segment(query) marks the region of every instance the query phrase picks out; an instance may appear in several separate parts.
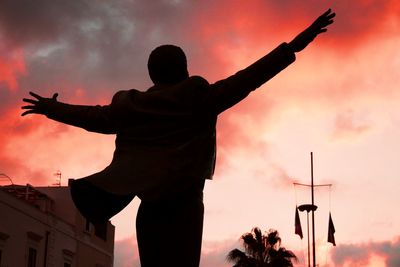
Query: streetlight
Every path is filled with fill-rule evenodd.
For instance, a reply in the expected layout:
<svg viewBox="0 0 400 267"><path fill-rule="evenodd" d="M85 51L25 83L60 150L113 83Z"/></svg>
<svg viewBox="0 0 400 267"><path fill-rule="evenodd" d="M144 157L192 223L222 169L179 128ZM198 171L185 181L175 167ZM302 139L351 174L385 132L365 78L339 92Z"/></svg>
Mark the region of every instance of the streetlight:
<svg viewBox="0 0 400 267"><path fill-rule="evenodd" d="M313 152L310 153L311 159L311 184L292 183L295 185L305 186L311 188L311 204L308 204L302 205L298 207L300 211L302 211L306 210L307 212L307 229L309 226L309 212L311 211L312 216L311 220L312 226L312 241L313 267L316 267L316 262L315 241L315 230L314 213L317 208L318 207L314 205L314 188L317 187L332 186L332 184L324 184L316 185L314 184L313 167ZM308 261L310 267L310 245L309 236L308 239Z"/></svg>
<svg viewBox="0 0 400 267"><path fill-rule="evenodd" d="M314 212L317 208L317 206L312 204L303 204L298 207L298 210L302 212L305 211L307 211L307 232L308 250L308 266L311 267L310 258L310 243L309 226L309 212L312 211ZM314 247L314 242L313 245Z"/></svg>

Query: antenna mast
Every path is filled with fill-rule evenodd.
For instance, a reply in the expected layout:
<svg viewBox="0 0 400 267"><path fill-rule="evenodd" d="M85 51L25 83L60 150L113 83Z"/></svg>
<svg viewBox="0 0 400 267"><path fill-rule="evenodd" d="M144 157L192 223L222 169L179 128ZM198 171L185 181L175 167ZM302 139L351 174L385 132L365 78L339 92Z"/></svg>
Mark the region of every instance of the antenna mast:
<svg viewBox="0 0 400 267"><path fill-rule="evenodd" d="M307 211L307 229L308 227L308 213L311 211L312 239L312 249L313 267L316 267L316 262L315 241L315 228L314 213L317 208L317 207L314 203L314 187L329 186L330 188L333 184L322 184L316 185L314 184L313 169L313 152L310 153L311 159L311 184L309 185L310 184L293 183L294 185L298 185L302 186L311 187L311 205L309 204L302 205L297 208L301 211ZM310 267L310 246L308 241L308 264Z"/></svg>
<svg viewBox="0 0 400 267"><path fill-rule="evenodd" d="M53 185L61 187L61 180L62 174L60 170L57 170L56 173L52 174L57 177L56 179L56 183L53 184Z"/></svg>

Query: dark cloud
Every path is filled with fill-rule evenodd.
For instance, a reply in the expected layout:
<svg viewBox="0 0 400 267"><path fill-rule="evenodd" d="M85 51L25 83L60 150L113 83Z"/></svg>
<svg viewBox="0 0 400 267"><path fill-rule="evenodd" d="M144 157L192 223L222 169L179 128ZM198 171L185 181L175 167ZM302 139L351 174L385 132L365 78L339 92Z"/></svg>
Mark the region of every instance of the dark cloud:
<svg viewBox="0 0 400 267"><path fill-rule="evenodd" d="M83 104L108 103L115 91L135 87L144 91L149 84L146 67L147 57L152 48L166 41L172 42L185 39L177 36L183 32L177 30L180 23L183 5L176 5L169 1L121 1L117 2L80 0L76 1L41 0L37 1L6 1L0 1L0 98L2 99L0 125L2 129L0 146L2 149L0 155L2 159L0 170L28 180L43 183L50 166L29 166L28 161L21 161L21 157L15 157L6 151L12 151L16 154L13 148L15 142L21 144L24 136L43 130L53 137L57 137L51 127L43 127L47 123L37 117L20 117L19 106L23 105L21 99L28 96L28 91L34 91L46 96L59 91L59 101ZM46 152L49 158L56 148L48 147ZM42 168L48 170L37 173L31 173L29 169L42 170ZM68 127L57 127L57 131L66 132ZM26 152L29 147L35 144L26 144ZM37 157L37 155L27 155L27 157ZM8 150L3 149L6 145Z"/></svg>
<svg viewBox="0 0 400 267"><path fill-rule="evenodd" d="M148 84L146 65L148 54L154 47L166 42L185 43L186 36L182 22L185 21L185 5L166 1L156 1L152 2L142 1L121 1L117 2L101 1L50 1L46 0L34 1L6 1L0 2L0 34L7 44L6 49L13 50L19 48L25 52L28 75L20 81L20 87L32 87L47 90L56 87L68 94L68 90L74 87L81 86L90 91L100 91L112 88L116 90L136 86L143 90Z"/></svg>
<svg viewBox="0 0 400 267"><path fill-rule="evenodd" d="M29 87L47 91L56 89L69 96L71 88L80 86L89 91L111 95L114 90L132 87L137 87L143 90L151 83L147 77L146 64L148 54L154 47L164 43L175 43L182 46L187 51L193 70L201 75L207 72L210 80L222 79L228 58L224 58L224 46L248 47L256 45L260 47L260 41L272 40L275 45L283 38L282 32L291 31L289 38L302 29L331 4L338 14L335 24L327 38L339 39L337 45L347 38L351 42L359 40L361 35L367 35L372 30L381 26L391 12L396 10L394 1L343 2L333 1L327 3L315 0L311 3L298 0L294 1L257 1L252 4L244 4L240 1L221 1L211 4L207 1L189 4L185 1L120 1L116 2L79 0L75 1L49 0L28 1L5 0L0 2L0 34L9 49L20 48L24 50L28 76L20 80L20 87Z"/></svg>
<svg viewBox="0 0 400 267"><path fill-rule="evenodd" d="M9 49L22 48L24 52L28 75L20 79L20 88L38 88L45 91L56 90L70 97L72 89L79 86L90 92L101 93L110 97L115 90L136 87L143 90L151 83L147 77L146 63L148 54L154 47L164 43L175 43L182 46L187 52L194 73L204 74L206 71L211 81L222 78L228 60L224 56L221 44L241 47L260 46L260 41L281 38L282 28L294 30L293 22L302 21L310 22L321 12L326 9L327 4L317 0L312 3L301 1L262 1L248 4L238 1L220 1L211 5L207 1L190 4L184 1L120 1L116 2L77 0L79 1L44 0L34 1L24 0L19 1L5 0L0 2L0 32ZM393 2L368 1L368 3L331 3L339 15L329 38L338 38L337 34L345 35L352 40L356 39L354 34L365 34L374 27L379 27L379 21L383 21ZM305 26L298 22L300 28L291 34L294 34ZM294 19L288 23L287 17Z"/></svg>
<svg viewBox="0 0 400 267"><path fill-rule="evenodd" d="M392 242L388 241L378 242L374 242L359 244L348 244L340 245L334 249L332 255L332 259L336 266L342 266L346 263L351 265L355 265L359 266L368 265L370 258L374 253L385 258L385 262L387 267L393 267L400 266L400 238L396 238L398 239Z"/></svg>
<svg viewBox="0 0 400 267"><path fill-rule="evenodd" d="M62 34L69 31L78 26L83 17L87 17L91 10L89 5L82 1L43 0L35 1L23 0L19 1L5 0L0 2L0 28L4 36L6 36L6 41L13 46L22 47L29 43L39 43L41 44L54 41L61 37Z"/></svg>

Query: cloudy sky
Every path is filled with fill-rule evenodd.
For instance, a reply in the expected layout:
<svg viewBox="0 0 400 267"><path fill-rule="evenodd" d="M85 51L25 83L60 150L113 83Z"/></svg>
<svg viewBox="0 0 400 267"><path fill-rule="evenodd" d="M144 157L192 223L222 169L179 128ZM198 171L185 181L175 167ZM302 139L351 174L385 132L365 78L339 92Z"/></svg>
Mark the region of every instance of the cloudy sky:
<svg viewBox="0 0 400 267"><path fill-rule="evenodd" d="M115 92L122 89L136 88L143 91L151 86L146 67L148 53L157 45L169 43L181 46L187 53L190 73L203 76L211 83L224 78L247 66L283 42L289 41L330 6L337 14L335 24L298 56L296 62L236 106L221 115L218 122L218 154L215 180L207 182L205 190L205 218L202 267L217 267L230 266L224 259L229 250L240 245L238 241L241 234L256 226L266 230L274 228L280 231L284 246L295 251L303 265L307 251L307 241L294 235L294 206L310 202L308 188L293 186L293 182L310 183L310 152L314 152L314 177L317 184L333 183L332 189L321 187L316 190L316 225L317 255L319 266L400 266L400 216L395 207L400 201L400 181L397 173L400 156L400 114L398 108L400 97L400 5L397 0L327 0L261 0L241 1L125 0L121 1L1 0L0 5L0 135L0 173L8 174L17 184L50 185L55 182L54 172L61 170L64 186L70 177L82 177L102 169L108 164L112 156L114 136L106 136L59 124L40 116L20 117L21 100L31 90L47 97L58 91L60 101L79 104L107 104ZM134 227L135 215L139 201L135 201L111 221L116 225L115 266L139 266ZM326 241L329 211L331 211L336 230L336 248ZM304 234L306 230L306 215L301 213Z"/></svg>

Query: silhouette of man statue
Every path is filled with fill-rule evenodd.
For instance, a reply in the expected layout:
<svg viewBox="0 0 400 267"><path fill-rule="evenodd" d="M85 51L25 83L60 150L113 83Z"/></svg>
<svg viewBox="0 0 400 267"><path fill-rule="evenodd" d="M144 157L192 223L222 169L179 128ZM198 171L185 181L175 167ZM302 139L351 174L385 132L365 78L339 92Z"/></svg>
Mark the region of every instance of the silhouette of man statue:
<svg viewBox="0 0 400 267"><path fill-rule="evenodd" d="M34 98L23 98L29 105L21 107L26 110L22 115L42 114L53 120L85 129L92 132L107 134L116 134L115 150L111 164L103 170L87 177L75 180L70 184L71 196L77 208L88 220L95 224L104 223L120 211L137 195L141 200L136 222L141 267L176 266L199 266L203 223L203 190L205 179L211 179L214 171L216 148L216 121L219 114L242 100L251 92L266 82L295 61L295 53L300 52L319 34L326 31L326 27L333 22L334 13L329 9L314 21L314 23L288 43L283 43L266 55L248 67L227 78L211 84L199 76L189 76L185 54L178 46L164 45L156 48L151 54L148 61L149 74L155 85L144 92L133 89L116 93L108 106L94 106L72 105L56 101L58 94L54 94L52 98L45 98L32 92L29 94Z"/></svg>

